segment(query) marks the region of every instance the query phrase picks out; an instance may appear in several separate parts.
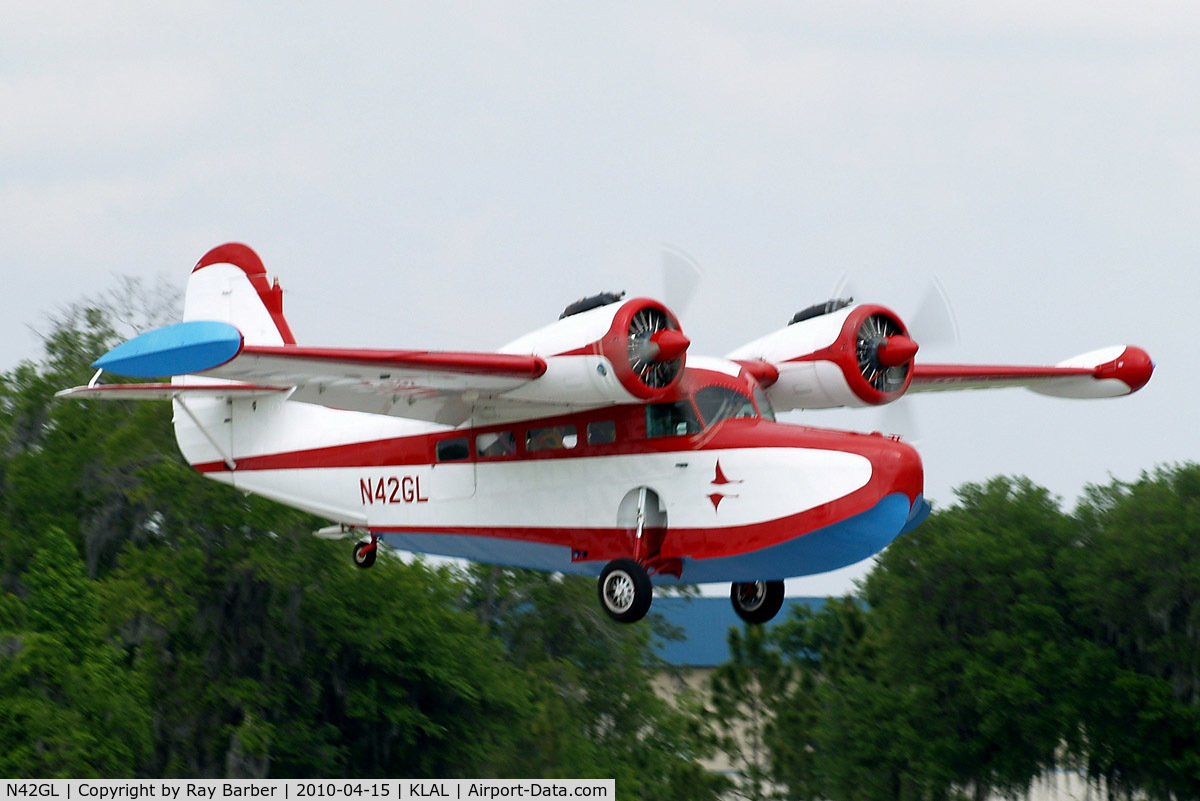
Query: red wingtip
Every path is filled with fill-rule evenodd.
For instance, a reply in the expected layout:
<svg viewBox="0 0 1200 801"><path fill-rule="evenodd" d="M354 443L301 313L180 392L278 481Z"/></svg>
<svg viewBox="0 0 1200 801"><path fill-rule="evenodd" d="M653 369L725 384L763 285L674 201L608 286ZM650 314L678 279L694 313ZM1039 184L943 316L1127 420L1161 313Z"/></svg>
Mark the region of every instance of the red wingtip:
<svg viewBox="0 0 1200 801"><path fill-rule="evenodd" d="M1097 368L1097 378L1115 378L1120 380L1128 386L1131 393L1138 391L1147 384L1152 376L1155 366L1150 356L1144 349L1133 346L1128 346L1119 358L1107 364L1101 365Z"/></svg>

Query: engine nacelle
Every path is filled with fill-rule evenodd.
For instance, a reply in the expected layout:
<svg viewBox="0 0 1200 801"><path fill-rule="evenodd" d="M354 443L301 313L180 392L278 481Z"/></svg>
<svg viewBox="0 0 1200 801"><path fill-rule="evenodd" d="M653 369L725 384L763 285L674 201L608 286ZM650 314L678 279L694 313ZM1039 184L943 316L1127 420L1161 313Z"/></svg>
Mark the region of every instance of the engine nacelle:
<svg viewBox="0 0 1200 801"><path fill-rule="evenodd" d="M689 340L682 334L677 318L662 304L651 299L637 298L572 314L512 342L500 349L501 353L538 355L547 362L547 370L543 376L523 387L508 393L506 397L531 401L550 400L584 404L601 403L625 403L649 400L666 395L673 389L683 372Z"/></svg>
<svg viewBox="0 0 1200 801"><path fill-rule="evenodd" d="M779 378L765 390L776 410L876 406L896 400L907 390L912 378L912 360L917 348L897 314L882 306L862 304L803 319L735 350L727 358L743 362L767 362L779 372Z"/></svg>

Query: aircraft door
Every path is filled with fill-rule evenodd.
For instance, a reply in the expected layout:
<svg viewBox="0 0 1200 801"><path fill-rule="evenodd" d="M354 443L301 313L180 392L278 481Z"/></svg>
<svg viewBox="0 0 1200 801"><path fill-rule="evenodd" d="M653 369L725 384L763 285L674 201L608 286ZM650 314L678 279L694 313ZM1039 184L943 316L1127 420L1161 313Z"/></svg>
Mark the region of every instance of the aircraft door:
<svg viewBox="0 0 1200 801"><path fill-rule="evenodd" d="M617 526L630 532L632 552L636 560L645 560L654 558L659 554L667 529L667 513L660 497L654 490L644 486L630 490L622 499L619 505L617 515Z"/></svg>

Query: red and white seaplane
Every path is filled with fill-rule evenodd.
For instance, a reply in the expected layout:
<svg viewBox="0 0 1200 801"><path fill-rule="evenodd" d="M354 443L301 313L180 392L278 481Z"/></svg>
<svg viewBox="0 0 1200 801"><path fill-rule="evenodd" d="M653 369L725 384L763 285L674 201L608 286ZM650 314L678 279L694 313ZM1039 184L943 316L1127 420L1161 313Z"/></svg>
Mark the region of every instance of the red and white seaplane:
<svg viewBox="0 0 1200 801"><path fill-rule="evenodd" d="M720 358L695 356L673 311L653 299L600 295L569 306L560 319L493 352L445 352L307 347L297 343L283 315L282 292L250 247L230 243L211 250L196 264L187 286L183 322L140 335L98 358L93 382L58 394L75 398L171 399L178 444L189 463L210 478L328 518L333 532L359 532L352 558L363 568L374 564L379 541L404 550L598 577L599 598L608 615L623 623L642 619L651 605L653 583L728 581L736 613L749 622L766 622L782 607L784 578L838 569L876 553L927 516L920 457L898 437L837 431L776 422L776 412L799 409L880 406L915 391L1014 386L1061 397L1098 398L1130 394L1146 384L1155 368L1145 350L1122 346L1096 351L1050 367L937 365L916 363L917 344L896 314L882 306L837 300L802 311L787 325ZM169 383L102 384L102 371L138 378L173 377Z"/></svg>

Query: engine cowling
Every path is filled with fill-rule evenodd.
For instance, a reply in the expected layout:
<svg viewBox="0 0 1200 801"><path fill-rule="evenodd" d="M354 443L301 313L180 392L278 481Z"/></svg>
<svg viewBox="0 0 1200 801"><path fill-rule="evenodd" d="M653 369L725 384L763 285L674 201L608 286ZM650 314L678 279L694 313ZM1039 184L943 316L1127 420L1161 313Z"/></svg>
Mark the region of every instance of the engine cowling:
<svg viewBox="0 0 1200 801"><path fill-rule="evenodd" d="M675 386L684 370L689 340L682 332L677 318L665 305L651 299L637 298L609 304L570 315L504 346L499 352L539 355L547 361L547 371L540 379L508 395L535 400L546 397L583 403L644 401L667 395Z"/></svg>
<svg viewBox="0 0 1200 801"><path fill-rule="evenodd" d="M804 319L735 350L728 358L745 362L763 361L773 366L780 376L766 391L776 410L874 406L889 403L902 396L911 383L913 358L918 348L901 319L884 306L863 304Z"/></svg>

